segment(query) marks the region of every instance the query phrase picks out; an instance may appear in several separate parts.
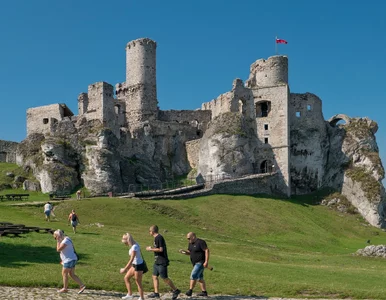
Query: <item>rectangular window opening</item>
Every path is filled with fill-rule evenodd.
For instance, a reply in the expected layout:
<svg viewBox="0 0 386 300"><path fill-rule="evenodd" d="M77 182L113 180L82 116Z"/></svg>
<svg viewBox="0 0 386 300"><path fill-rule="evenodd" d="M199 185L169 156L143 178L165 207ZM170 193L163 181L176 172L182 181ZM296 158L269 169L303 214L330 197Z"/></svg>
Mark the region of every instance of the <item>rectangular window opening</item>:
<svg viewBox="0 0 386 300"><path fill-rule="evenodd" d="M307 110L310 111L312 110L312 106L308 104L307 106Z"/></svg>
<svg viewBox="0 0 386 300"><path fill-rule="evenodd" d="M268 124L264 124L264 130L268 130L269 127Z"/></svg>
<svg viewBox="0 0 386 300"><path fill-rule="evenodd" d="M264 143L267 144L268 144L268 138L264 138Z"/></svg>
<svg viewBox="0 0 386 300"><path fill-rule="evenodd" d="M296 112L296 117L299 118L300 118L301 114L301 112L299 111Z"/></svg>

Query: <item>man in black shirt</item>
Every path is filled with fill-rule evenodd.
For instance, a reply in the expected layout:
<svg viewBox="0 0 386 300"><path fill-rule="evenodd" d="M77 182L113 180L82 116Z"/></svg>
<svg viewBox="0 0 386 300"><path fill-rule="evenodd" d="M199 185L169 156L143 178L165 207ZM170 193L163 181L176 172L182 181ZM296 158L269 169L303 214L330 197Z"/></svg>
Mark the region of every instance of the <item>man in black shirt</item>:
<svg viewBox="0 0 386 300"><path fill-rule="evenodd" d="M155 262L153 266L153 274L152 274L154 289L154 293L148 295L148 298L160 298L159 289L159 283L158 276L160 276L164 281L167 284L172 288L173 292L172 300L175 300L181 292L180 290L176 288L172 281L168 278L168 274L167 267L169 265L169 261L168 257L166 244L165 240L162 235L158 233L159 230L157 225L152 225L149 230L149 234L154 237L154 242L153 246L147 246L145 250L154 252Z"/></svg>
<svg viewBox="0 0 386 300"><path fill-rule="evenodd" d="M203 276L204 268L208 268L209 256L209 250L205 241L196 237L196 234L192 232L188 232L187 237L188 241L189 239L188 250L180 250L180 253L190 255L190 259L193 265L193 269L191 273L190 280L190 287L186 294L188 296L192 296L192 292L198 280L202 291L196 295L199 296L204 296L204 297L208 296L206 289L206 284Z"/></svg>

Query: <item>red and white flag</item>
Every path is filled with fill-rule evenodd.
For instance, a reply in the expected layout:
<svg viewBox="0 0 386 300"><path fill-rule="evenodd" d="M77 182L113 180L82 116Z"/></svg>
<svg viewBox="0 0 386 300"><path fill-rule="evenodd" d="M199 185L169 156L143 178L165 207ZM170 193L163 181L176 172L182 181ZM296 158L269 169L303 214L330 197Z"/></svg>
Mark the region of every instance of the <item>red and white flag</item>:
<svg viewBox="0 0 386 300"><path fill-rule="evenodd" d="M287 44L288 42L286 40L282 39L276 38L276 43L279 44Z"/></svg>

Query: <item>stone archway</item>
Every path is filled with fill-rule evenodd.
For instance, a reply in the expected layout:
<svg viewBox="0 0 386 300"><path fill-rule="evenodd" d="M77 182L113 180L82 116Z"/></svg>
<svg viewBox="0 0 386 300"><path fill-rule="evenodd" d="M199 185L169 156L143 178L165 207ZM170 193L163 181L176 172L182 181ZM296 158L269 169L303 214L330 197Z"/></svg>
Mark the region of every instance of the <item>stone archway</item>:
<svg viewBox="0 0 386 300"><path fill-rule="evenodd" d="M333 127L335 127L336 126L338 122L342 120L346 122L346 124L350 123L351 119L351 118L344 114L338 114L336 115L335 115L328 120L329 124Z"/></svg>

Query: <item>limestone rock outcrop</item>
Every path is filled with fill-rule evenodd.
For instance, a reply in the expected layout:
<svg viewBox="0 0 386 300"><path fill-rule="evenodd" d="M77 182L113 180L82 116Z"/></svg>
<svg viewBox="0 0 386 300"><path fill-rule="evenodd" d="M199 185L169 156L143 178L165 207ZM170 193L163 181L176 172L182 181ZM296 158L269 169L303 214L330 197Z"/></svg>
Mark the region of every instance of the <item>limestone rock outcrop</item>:
<svg viewBox="0 0 386 300"><path fill-rule="evenodd" d="M55 192L70 193L83 184L93 195L104 194L111 192L119 193L128 192L135 185L142 184L159 187L160 183L168 178L169 173L180 174L187 173L190 169L183 144L186 139L177 135L170 135L162 140L152 135L149 131L146 139L139 139L135 144L127 134L122 132L120 140L110 129L104 127L99 121L88 121L84 119L76 119L72 121L66 120L58 122L54 131L51 135L35 134L30 135L18 146L17 157L18 164L31 169L34 175L40 183L41 189L44 193ZM161 147L156 149L157 141L160 142Z"/></svg>
<svg viewBox="0 0 386 300"><path fill-rule="evenodd" d="M253 166L255 159L254 154L257 144L256 134L253 128L253 123L251 119L247 119L237 113L230 112L217 117L211 122L200 143L199 158L199 162L198 174L211 174L225 178L238 177L254 173Z"/></svg>
<svg viewBox="0 0 386 300"><path fill-rule="evenodd" d="M355 253L356 255L372 257L377 257L386 258L386 245L371 245L364 248L365 249L360 249Z"/></svg>

